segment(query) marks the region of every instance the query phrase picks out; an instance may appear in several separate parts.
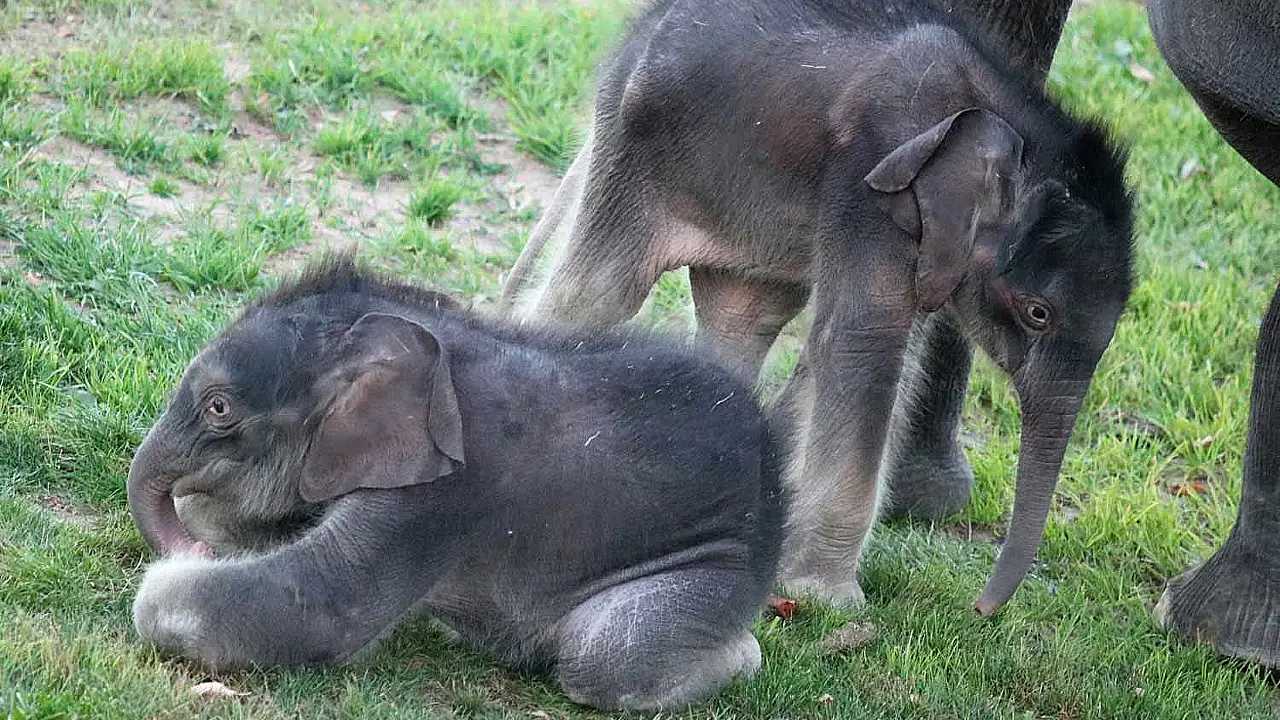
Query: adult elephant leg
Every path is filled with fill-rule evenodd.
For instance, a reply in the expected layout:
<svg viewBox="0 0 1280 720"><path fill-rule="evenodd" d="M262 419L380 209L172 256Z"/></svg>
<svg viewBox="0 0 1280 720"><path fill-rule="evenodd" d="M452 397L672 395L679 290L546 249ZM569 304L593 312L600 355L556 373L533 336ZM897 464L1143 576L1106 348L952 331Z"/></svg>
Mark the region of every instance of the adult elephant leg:
<svg viewBox="0 0 1280 720"><path fill-rule="evenodd" d="M1260 330L1257 346L1241 500L1236 524L1224 545L1203 564L1171 580L1156 609L1157 623L1171 631L1211 645L1224 654L1252 660L1271 667L1280 667L1280 290L1278 286ZM1280 7L1269 0L1149 0L1148 8L1154 39L1175 74L1188 89L1212 124L1239 153L1265 176L1280 185L1280 79L1274 71L1280 62Z"/></svg>
<svg viewBox="0 0 1280 720"><path fill-rule="evenodd" d="M904 369L903 383L890 432L890 453L883 459L887 464L887 497L881 512L888 518L904 516L936 518L956 512L968 503L974 479L972 470L956 440L964 398L968 386L972 356L971 345L941 313L934 313L924 318L913 332Z"/></svg>
<svg viewBox="0 0 1280 720"><path fill-rule="evenodd" d="M1264 319L1257 345L1248 434L1245 452L1243 486L1237 521L1225 544L1203 564L1171 580L1155 611L1158 624L1174 632L1211 645L1223 653L1280 668L1280 291L1278 287Z"/></svg>
<svg viewBox="0 0 1280 720"><path fill-rule="evenodd" d="M1250 163L1272 181L1280 185L1280 74L1275 73L1280 64L1280 6L1272 0L1149 0L1148 11L1152 32L1160 51L1177 77L1186 87L1217 131Z"/></svg>
<svg viewBox="0 0 1280 720"><path fill-rule="evenodd" d="M1042 85L1049 71L1071 4L1071 0L944 0L944 7L950 12L958 12L974 21L998 47L1011 66L1028 70L1035 81Z"/></svg>
<svg viewBox="0 0 1280 720"><path fill-rule="evenodd" d="M690 270L690 281L697 319L697 343L712 350L724 365L749 382L754 382L769 350L784 326L797 315L807 301L808 293L804 286L790 283L749 280L730 270L693 266Z"/></svg>

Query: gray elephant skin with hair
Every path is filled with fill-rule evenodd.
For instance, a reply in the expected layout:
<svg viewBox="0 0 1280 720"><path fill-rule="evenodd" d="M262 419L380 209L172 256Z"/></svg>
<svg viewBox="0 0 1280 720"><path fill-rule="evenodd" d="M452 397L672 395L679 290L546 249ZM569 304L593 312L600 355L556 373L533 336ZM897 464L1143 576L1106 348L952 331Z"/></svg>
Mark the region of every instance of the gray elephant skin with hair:
<svg viewBox="0 0 1280 720"><path fill-rule="evenodd" d="M1123 179L1125 155L1097 125L1070 117L1040 90L1046 58L1022 48L1015 55L1029 67L1011 65L977 24L1002 22L922 2L663 0L648 8L599 80L592 131L504 287L504 301L520 315L595 328L619 324L635 314L662 271L688 266L699 340L750 382L780 331L809 302L814 318L798 368L771 409L790 459L784 475L795 491L781 573L787 586L850 605L862 602L857 563L880 509L937 517L967 503L973 475L955 439L974 343L1009 374L1021 402L1022 426L1016 497L1006 542L976 609L990 615L1012 595L1033 562L1076 416L1131 290L1132 207ZM550 237L565 237L544 281L529 292L531 270Z"/></svg>
<svg viewBox="0 0 1280 720"><path fill-rule="evenodd" d="M464 312L440 295L377 277L345 258L331 258L248 307L190 363L170 403L136 452L127 481L130 510L146 541L166 557L148 567L134 603L134 623L141 637L217 672L252 667L334 665L359 657L410 613L428 613L509 666L546 671L575 702L605 708L651 709L687 706L760 667L760 648L749 629L775 579L785 502L768 427L749 388L724 370L636 335L579 335L505 327Z"/></svg>

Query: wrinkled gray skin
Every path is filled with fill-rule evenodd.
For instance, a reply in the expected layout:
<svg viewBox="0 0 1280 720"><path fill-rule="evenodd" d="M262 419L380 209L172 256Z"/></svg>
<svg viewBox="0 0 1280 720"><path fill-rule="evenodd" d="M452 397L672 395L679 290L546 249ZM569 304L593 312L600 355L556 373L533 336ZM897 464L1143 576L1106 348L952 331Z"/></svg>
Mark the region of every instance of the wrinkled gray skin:
<svg viewBox="0 0 1280 720"><path fill-rule="evenodd" d="M1007 541L977 608L991 614L1010 597L1034 560L1060 466L1081 402L1130 292L1131 203L1123 184L1123 157L1098 129L1064 115L1039 89L1050 56L1026 43L985 43L985 28L1028 27L1032 20L936 7L856 0L840 6L796 0L769 3L669 0L649 9L600 80L591 135L509 279L503 295L526 316L594 327L607 327L632 317L661 272L688 265L698 323L697 338L745 379L754 379L779 330L812 298L814 320L799 367L771 410L790 448L788 479L796 489L782 575L788 586L852 605L862 601L856 564L885 495L896 495L895 509L935 516L965 503L973 477L954 439L969 369L970 343L978 344L1010 375L1022 403L1023 423L1016 500ZM524 286L543 244L559 232L568 236L546 279L530 294Z"/></svg>
<svg viewBox="0 0 1280 720"><path fill-rule="evenodd" d="M409 613L428 613L509 665L548 671L573 701L602 708L655 709L685 706L758 669L761 651L748 629L775 578L784 512L781 483L767 427L749 388L722 369L637 337L567 335L490 325L455 309L441 296L371 277L333 259L249 308L191 362L169 406L136 453L128 480L130 510L149 545L167 557L149 567L134 603L135 626L143 638L211 669L343 664L374 644Z"/></svg>
<svg viewBox="0 0 1280 720"><path fill-rule="evenodd" d="M1280 286L1261 325L1257 348L1239 515L1233 531L1222 547L1207 562L1171 580L1155 611L1159 623L1173 631L1211 645L1226 654L1280 668ZM1148 11L1156 43L1177 77L1185 85L1212 124L1233 147L1262 174L1280 186L1280 5L1273 0L1148 0Z"/></svg>

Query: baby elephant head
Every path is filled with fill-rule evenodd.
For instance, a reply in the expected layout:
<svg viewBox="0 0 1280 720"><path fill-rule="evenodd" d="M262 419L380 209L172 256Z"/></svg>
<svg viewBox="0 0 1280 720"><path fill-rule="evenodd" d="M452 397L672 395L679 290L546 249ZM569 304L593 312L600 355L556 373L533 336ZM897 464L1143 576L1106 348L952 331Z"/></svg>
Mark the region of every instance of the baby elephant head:
<svg viewBox="0 0 1280 720"><path fill-rule="evenodd" d="M1132 200L1123 183L1124 153L1110 146L1100 129L1061 117L1036 130L1039 137L1052 138L1034 144L990 110L971 108L952 115L888 154L865 178L897 225L920 242L916 271L917 295L922 311L943 310L1011 376L1022 405L1022 433L1015 504L1009 534L990 584L976 606L984 613L992 612L1011 595L1035 557L1067 443L1096 366L1108 346L1131 289Z"/></svg>
<svg viewBox="0 0 1280 720"><path fill-rule="evenodd" d="M201 549L204 542L221 553L273 544L304 527L327 502L361 488L397 488L424 482L455 472L464 461L461 418L446 351L435 335L421 324L394 314L368 313L351 322L269 306L250 309L191 362L172 401L147 436L133 459L127 483L130 512L150 547L158 553Z"/></svg>

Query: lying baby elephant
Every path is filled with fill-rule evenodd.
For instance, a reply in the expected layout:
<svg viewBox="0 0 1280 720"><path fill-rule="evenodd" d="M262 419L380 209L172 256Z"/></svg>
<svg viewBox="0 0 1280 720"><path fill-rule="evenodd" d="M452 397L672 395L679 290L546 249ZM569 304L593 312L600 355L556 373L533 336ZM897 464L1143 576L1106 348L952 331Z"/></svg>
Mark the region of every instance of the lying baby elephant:
<svg viewBox="0 0 1280 720"><path fill-rule="evenodd" d="M175 554L149 567L133 606L136 630L154 644L214 669L341 664L375 643L411 611L429 613L509 665L547 670L573 701L604 708L649 709L689 705L760 666L760 650L748 627L775 579L784 506L773 445L750 389L723 370L635 338L557 335L491 324L458 310L443 296L377 278L341 257L329 260L250 307L191 362L167 410L144 440L131 465L127 491L132 515L153 550Z"/></svg>

